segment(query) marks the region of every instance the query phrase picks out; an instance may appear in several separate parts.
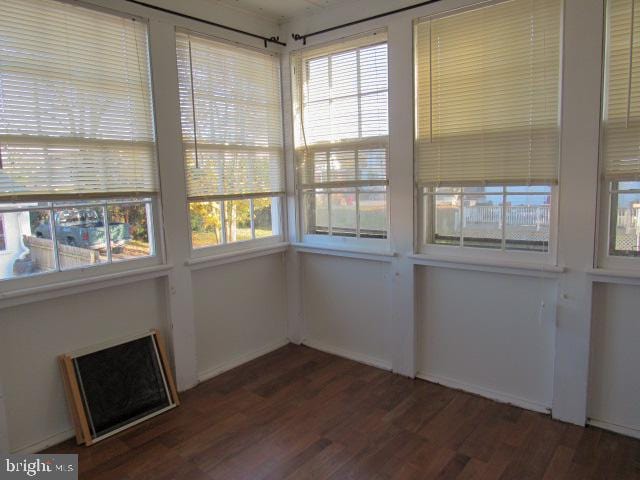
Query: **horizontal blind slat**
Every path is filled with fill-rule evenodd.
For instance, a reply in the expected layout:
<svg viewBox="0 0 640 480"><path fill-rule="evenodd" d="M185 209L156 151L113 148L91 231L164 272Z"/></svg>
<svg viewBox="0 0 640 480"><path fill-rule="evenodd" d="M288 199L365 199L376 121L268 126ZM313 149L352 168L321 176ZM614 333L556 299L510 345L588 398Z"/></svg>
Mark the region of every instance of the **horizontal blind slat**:
<svg viewBox="0 0 640 480"><path fill-rule="evenodd" d="M156 192L158 187L146 24L128 18L54 0L3 0L0 4L0 147L2 162L0 173L0 197L14 199L55 197L102 196Z"/></svg>
<svg viewBox="0 0 640 480"><path fill-rule="evenodd" d="M283 152L279 62L276 56L179 31L176 36L183 143L188 195L190 199L234 198L240 195L271 194L284 191Z"/></svg>
<svg viewBox="0 0 640 480"><path fill-rule="evenodd" d="M442 17L419 19L414 28L416 83L416 126L415 159L416 180L419 185L494 184L528 183L557 183L559 155L559 103L561 0L508 0L503 2Z"/></svg>
<svg viewBox="0 0 640 480"><path fill-rule="evenodd" d="M607 5L607 25L605 71L605 88L603 118L603 173L609 180L640 180L640 2L636 0L608 0Z"/></svg>

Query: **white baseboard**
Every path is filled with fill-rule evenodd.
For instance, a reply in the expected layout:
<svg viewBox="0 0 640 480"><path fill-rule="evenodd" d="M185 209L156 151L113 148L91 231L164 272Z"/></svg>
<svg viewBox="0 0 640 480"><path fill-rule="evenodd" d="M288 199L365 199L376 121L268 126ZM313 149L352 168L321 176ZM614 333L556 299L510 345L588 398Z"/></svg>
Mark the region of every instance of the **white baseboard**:
<svg viewBox="0 0 640 480"><path fill-rule="evenodd" d="M636 427L631 427L619 425L605 421L601 420L592 419L588 419L587 424L627 436L635 438L640 439L640 429Z"/></svg>
<svg viewBox="0 0 640 480"><path fill-rule="evenodd" d="M269 353L290 343L289 339L285 338L253 351L240 355L226 362L222 363L198 373L198 378L199 382L203 382L232 369L268 353Z"/></svg>
<svg viewBox="0 0 640 480"><path fill-rule="evenodd" d="M322 342L310 339L304 339L301 343L311 348L342 357L361 363L382 369L390 371L392 370L392 366L390 362L366 355L337 347L328 345Z"/></svg>
<svg viewBox="0 0 640 480"><path fill-rule="evenodd" d="M416 377L430 382L440 384L444 386L472 393L501 403L505 403L520 407L525 409L547 414L551 412L551 407L537 402L521 398L507 393L501 392L449 378L441 376L419 372Z"/></svg>
<svg viewBox="0 0 640 480"><path fill-rule="evenodd" d="M45 439L36 443L21 447L16 450L12 451L12 454L31 454L39 452L47 448L73 438L75 435L74 429L63 431L48 437Z"/></svg>

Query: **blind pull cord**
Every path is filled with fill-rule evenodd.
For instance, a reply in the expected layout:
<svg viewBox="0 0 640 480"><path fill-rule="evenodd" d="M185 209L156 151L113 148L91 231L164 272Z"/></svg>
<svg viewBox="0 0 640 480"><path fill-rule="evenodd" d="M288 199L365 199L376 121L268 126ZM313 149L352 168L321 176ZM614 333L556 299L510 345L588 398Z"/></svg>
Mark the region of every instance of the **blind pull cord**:
<svg viewBox="0 0 640 480"><path fill-rule="evenodd" d="M628 73L628 83L627 100L626 123L626 128L629 128L631 105L632 90L633 68L634 43L635 39L635 8L636 4L635 0L632 0L631 5L631 15L630 42L629 57L630 57Z"/></svg>
<svg viewBox="0 0 640 480"><path fill-rule="evenodd" d="M190 78L191 86L191 92L192 112L193 124L194 138L195 160L195 168L199 169L198 145L197 132L196 112L195 99L195 89L193 73L192 52L191 37L188 35L189 59Z"/></svg>

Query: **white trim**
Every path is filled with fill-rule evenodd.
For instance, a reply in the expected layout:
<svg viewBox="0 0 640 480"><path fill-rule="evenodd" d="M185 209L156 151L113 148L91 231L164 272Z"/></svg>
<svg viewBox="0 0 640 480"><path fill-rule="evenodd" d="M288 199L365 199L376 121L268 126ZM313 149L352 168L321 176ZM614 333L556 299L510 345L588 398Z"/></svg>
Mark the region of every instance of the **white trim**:
<svg viewBox="0 0 640 480"><path fill-rule="evenodd" d="M84 278L65 281L0 293L0 309L79 293L132 283L149 279L167 276L173 267L171 264L166 264L136 269Z"/></svg>
<svg viewBox="0 0 640 480"><path fill-rule="evenodd" d="M386 262L390 262L393 258L397 256L397 253L390 251L359 249L353 249L341 248L324 245L318 245L294 242L290 245L296 251L302 253L308 253L324 255L329 255L343 257L377 261Z"/></svg>
<svg viewBox="0 0 640 480"><path fill-rule="evenodd" d="M591 276L593 282L612 283L636 285L640 285L640 271L616 269L600 268L591 268L586 271L587 274Z"/></svg>
<svg viewBox="0 0 640 480"><path fill-rule="evenodd" d="M546 414L551 414L551 407L540 403L522 398L508 393L498 391L442 376L430 374L426 374L418 372L416 377L426 381L442 385L447 387L472 393L491 400L516 406L522 408Z"/></svg>
<svg viewBox="0 0 640 480"><path fill-rule="evenodd" d="M30 454L37 453L49 447L56 445L72 438L76 435L73 429L68 429L52 435L40 441L20 447L16 450L11 451L12 454Z"/></svg>
<svg viewBox="0 0 640 480"><path fill-rule="evenodd" d="M587 419L587 424L595 427L600 428L620 434L628 436L634 438L640 439L640 429L634 427L624 426L612 423L603 420Z"/></svg>
<svg viewBox="0 0 640 480"><path fill-rule="evenodd" d="M390 361L384 360L364 354L359 353L333 346L330 346L322 342L310 339L304 339L301 343L306 346L320 351L348 359L353 361L389 371L392 371L392 365Z"/></svg>
<svg viewBox="0 0 640 480"><path fill-rule="evenodd" d="M489 260L437 255L412 254L407 257L413 260L414 265L421 265L473 271L478 271L508 274L535 277L555 278L566 270L564 267L557 266L540 263L542 264L493 259Z"/></svg>
<svg viewBox="0 0 640 480"><path fill-rule="evenodd" d="M285 252L289 246L289 242L280 242L275 244L230 252L217 255L189 259L184 264L192 270L197 270L232 263L238 262L254 258L278 253Z"/></svg>
<svg viewBox="0 0 640 480"><path fill-rule="evenodd" d="M283 347L290 343L290 341L287 337L260 348L235 357L232 359L202 371L198 373L198 381L202 382L206 381L223 373L253 360L264 355Z"/></svg>

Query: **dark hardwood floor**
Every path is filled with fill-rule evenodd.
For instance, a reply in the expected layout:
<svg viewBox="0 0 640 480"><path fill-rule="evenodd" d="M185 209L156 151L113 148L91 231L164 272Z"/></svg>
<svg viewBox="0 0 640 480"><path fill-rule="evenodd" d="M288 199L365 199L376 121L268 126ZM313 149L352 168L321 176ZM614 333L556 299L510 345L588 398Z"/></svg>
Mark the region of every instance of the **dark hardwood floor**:
<svg viewBox="0 0 640 480"><path fill-rule="evenodd" d="M548 417L423 381L409 379L308 348L289 345L217 377L181 395L182 406L91 447L78 447L71 441L52 447L48 452L80 454L80 479L102 480L175 479L195 480L212 479L491 479L521 480L532 479L640 479L640 441L593 428L582 428L555 421Z"/></svg>

